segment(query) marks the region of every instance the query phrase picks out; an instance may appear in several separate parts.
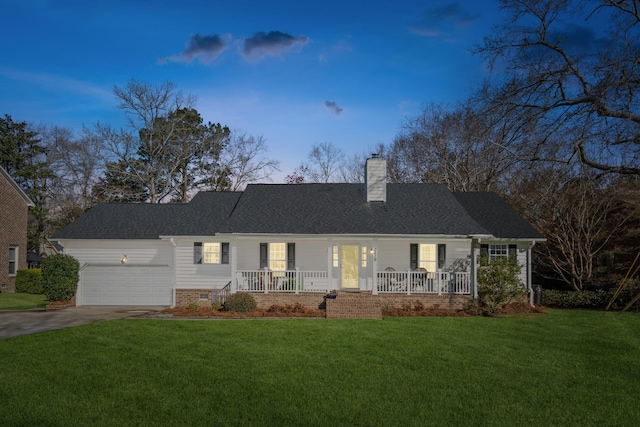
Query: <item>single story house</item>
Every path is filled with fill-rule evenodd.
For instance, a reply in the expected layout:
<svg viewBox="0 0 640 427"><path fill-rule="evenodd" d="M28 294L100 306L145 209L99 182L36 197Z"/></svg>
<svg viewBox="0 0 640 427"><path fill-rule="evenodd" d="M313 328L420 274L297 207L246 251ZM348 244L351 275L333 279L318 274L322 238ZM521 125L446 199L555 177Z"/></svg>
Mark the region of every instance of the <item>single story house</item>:
<svg viewBox="0 0 640 427"><path fill-rule="evenodd" d="M28 196L13 179L5 169L0 166L0 292L15 292L15 280L18 270L27 268L27 240L28 208L34 205Z"/></svg>
<svg viewBox="0 0 640 427"><path fill-rule="evenodd" d="M430 297L429 303L454 296L461 302L477 296L476 273L476 256L485 249L491 257L515 255L522 266L521 280L531 290L531 247L544 239L536 230L495 193L453 193L443 184L387 184L385 159L374 156L365 165L366 182L362 184L335 183L319 184L251 184L242 192L199 192L188 204L99 204L55 236L65 253L75 257L81 264L80 281L76 300L78 305L165 305L211 304L220 292L252 292L261 304L303 301L312 305L330 290L358 291L372 295L407 295L413 298Z"/></svg>

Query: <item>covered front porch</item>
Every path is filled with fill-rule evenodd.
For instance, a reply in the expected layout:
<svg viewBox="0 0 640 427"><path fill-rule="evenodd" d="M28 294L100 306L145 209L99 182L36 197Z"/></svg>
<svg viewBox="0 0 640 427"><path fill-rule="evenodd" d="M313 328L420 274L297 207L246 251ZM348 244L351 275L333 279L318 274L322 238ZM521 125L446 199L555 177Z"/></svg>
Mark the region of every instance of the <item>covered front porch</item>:
<svg viewBox="0 0 640 427"><path fill-rule="evenodd" d="M364 286L339 286L338 278L333 278L329 271L303 271L299 269L280 271L273 271L267 268L255 270L238 270L231 282L230 292L247 292L272 293L276 292L297 294L306 293L328 292L335 289L369 291L374 295L387 293L414 294L434 294L438 295L449 294L472 295L471 273L467 272L449 272L443 271L429 272L422 270L394 271L385 271L375 272L372 278L363 277L356 282Z"/></svg>

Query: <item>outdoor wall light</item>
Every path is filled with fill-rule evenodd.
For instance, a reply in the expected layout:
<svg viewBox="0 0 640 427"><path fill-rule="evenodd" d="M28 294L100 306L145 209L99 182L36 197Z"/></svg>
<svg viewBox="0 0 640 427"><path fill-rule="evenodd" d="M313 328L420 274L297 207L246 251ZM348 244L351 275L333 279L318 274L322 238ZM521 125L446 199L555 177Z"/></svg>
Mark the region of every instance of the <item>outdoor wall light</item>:
<svg viewBox="0 0 640 427"><path fill-rule="evenodd" d="M370 254L372 255L374 260L376 260L377 250L377 248L372 247L370 250Z"/></svg>
<svg viewBox="0 0 640 427"><path fill-rule="evenodd" d="M127 262L127 255L126 254L124 255L123 256L121 260L121 263L124 264Z"/></svg>

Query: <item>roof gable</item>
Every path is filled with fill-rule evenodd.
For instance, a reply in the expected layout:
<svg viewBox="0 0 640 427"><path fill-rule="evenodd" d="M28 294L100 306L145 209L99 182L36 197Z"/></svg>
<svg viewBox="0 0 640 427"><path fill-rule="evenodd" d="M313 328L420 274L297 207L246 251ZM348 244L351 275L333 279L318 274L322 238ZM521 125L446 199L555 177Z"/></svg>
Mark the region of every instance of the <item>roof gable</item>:
<svg viewBox="0 0 640 427"><path fill-rule="evenodd" d="M31 207L35 206L33 202L29 197L15 181L4 168L0 165L0 174L16 192L25 202L27 206Z"/></svg>

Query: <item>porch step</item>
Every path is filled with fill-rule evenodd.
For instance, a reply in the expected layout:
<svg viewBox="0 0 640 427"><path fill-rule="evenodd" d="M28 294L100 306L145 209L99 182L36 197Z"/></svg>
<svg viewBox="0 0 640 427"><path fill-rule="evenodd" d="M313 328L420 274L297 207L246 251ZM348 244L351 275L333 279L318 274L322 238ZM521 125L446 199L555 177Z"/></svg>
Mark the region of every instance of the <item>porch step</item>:
<svg viewBox="0 0 640 427"><path fill-rule="evenodd" d="M382 308L380 303L376 297L372 296L370 292L350 292L340 291L335 299L326 299L326 318L341 319L347 318L364 319L382 319Z"/></svg>

